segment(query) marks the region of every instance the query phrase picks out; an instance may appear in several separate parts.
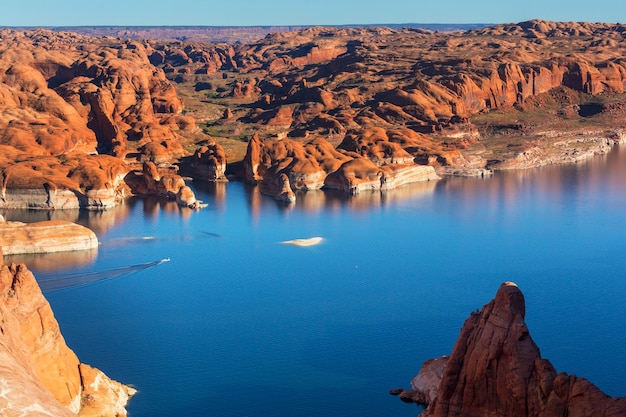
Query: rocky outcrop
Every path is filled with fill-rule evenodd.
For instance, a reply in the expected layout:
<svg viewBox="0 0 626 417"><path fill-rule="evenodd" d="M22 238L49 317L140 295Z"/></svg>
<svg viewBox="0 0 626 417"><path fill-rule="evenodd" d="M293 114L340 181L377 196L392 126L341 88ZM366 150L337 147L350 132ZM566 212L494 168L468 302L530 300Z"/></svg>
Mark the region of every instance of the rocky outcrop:
<svg viewBox="0 0 626 417"><path fill-rule="evenodd" d="M608 107L621 104L626 87L624 24L580 23L561 23L536 20L469 31L431 32L426 30L375 28L311 28L294 33L272 34L254 43L235 45L225 53L216 46L204 46L193 43L167 44L162 47L170 52L176 71L193 73L199 65L193 56L206 61L210 55L217 74L202 79L212 102L230 110L229 129L214 129L237 136L259 134L262 141L277 137L293 139L305 143L318 136L336 145L366 157L375 163L407 163L412 159L418 164L435 166L444 175L488 175L490 170L516 166L565 162L585 158L594 154L578 147L550 147L551 137L538 147L537 157L522 154L549 130L564 130L574 135L592 125L596 128L622 128L623 114L608 116ZM607 116L592 118L574 107L589 105L607 106ZM511 134L503 132L507 126L522 126ZM561 158L560 153L578 152ZM191 77L198 86L200 79ZM172 54L177 47L181 54Z"/></svg>
<svg viewBox="0 0 626 417"><path fill-rule="evenodd" d="M280 173L277 177L272 177L261 184L261 191L265 194L273 196L277 201L281 201L287 203L295 203L296 199L296 196L291 187L288 176L284 173Z"/></svg>
<svg viewBox="0 0 626 417"><path fill-rule="evenodd" d="M603 130L593 130L581 131L574 134L570 132L549 131L543 132L538 137L544 139L541 145L530 146L510 158L500 161L493 161L489 164L490 168L499 170L514 169L524 169L556 164L574 163L588 159L593 156L607 154L617 145L626 143L626 131L619 129Z"/></svg>
<svg viewBox="0 0 626 417"><path fill-rule="evenodd" d="M239 68L269 65L269 76L258 84L265 101L274 105L264 107L268 117L286 104L297 103L293 113L304 116L310 114L305 123L309 129L317 115L303 110L315 103L323 103L325 111L342 112L364 128L366 122L408 126L422 132L434 132L452 124L462 123L477 112L514 105L562 86L593 95L609 92L623 92L626 79L626 68L621 59L623 25L561 23L541 21L531 21L464 32L446 33L431 33L427 31L367 29L312 29L293 34L275 34L252 45L237 47L235 57L242 56ZM303 69L299 59L315 65ZM323 91L328 96L322 99L316 92ZM358 95L353 90L356 85L361 90ZM350 126L343 120L344 127Z"/></svg>
<svg viewBox="0 0 626 417"><path fill-rule="evenodd" d="M9 133L3 137L2 142L23 150L27 146L37 154L59 154L76 150L105 152L122 157L126 152L127 140L146 142L177 136L164 122L168 115L179 113L183 106L174 89L162 72L150 64L145 48L138 43L127 43L84 37L68 33L55 33L43 30L29 31L2 30L0 34L0 49L2 57L0 64L0 89L3 97L2 104L4 116L0 118L0 126Z"/></svg>
<svg viewBox="0 0 626 417"><path fill-rule="evenodd" d="M48 303L42 294L32 273L23 265L5 265L0 262L0 364L0 409L2 415L13 416L24 415L40 417L63 416L92 416L113 417L126 416L125 405L135 390L111 380L99 370L80 364L75 354L67 347Z"/></svg>
<svg viewBox="0 0 626 417"><path fill-rule="evenodd" d="M98 249L98 241L94 232L84 226L61 220L46 221L26 224L19 222L0 222L0 247L5 255L20 254L44 253Z"/></svg>
<svg viewBox="0 0 626 417"><path fill-rule="evenodd" d="M212 140L205 145L197 149L194 155L191 159L191 167L194 173L194 177L210 181L228 181L226 177L226 162L227 164L226 154L222 146Z"/></svg>
<svg viewBox="0 0 626 417"><path fill-rule="evenodd" d="M200 201L196 199L195 194L191 188L187 186L182 176L168 169L166 172L162 172L153 162L144 162L142 172L142 174L129 181L132 185L133 191L140 195L155 195L169 200L176 201L179 206L197 209L207 206Z"/></svg>
<svg viewBox="0 0 626 417"><path fill-rule="evenodd" d="M51 156L33 157L26 153L0 155L0 208L56 209L74 209L81 208L96 210L111 208L131 194L125 180L130 170L125 162L109 155L72 155L56 157Z"/></svg>
<svg viewBox="0 0 626 417"><path fill-rule="evenodd" d="M354 195L358 194L365 191L376 191L392 189L405 184L422 181L436 180L441 178L436 173L433 167L411 164L378 166L366 158L357 158L345 163L337 170L328 175L325 181L325 187L338 190Z"/></svg>
<svg viewBox="0 0 626 417"><path fill-rule="evenodd" d="M626 416L626 398L611 398L585 379L576 376L557 372L549 361L541 358L539 349L532 339L525 323L525 302L523 294L515 284L508 282L501 284L494 300L483 307L481 311L472 313L465 323L449 357L425 363L419 375L412 381L413 391L404 393L403 399L412 399L427 406L421 417L477 416L526 417L551 417L572 416L591 417Z"/></svg>
<svg viewBox="0 0 626 417"><path fill-rule="evenodd" d="M386 159L377 157L378 153L365 152L368 156L372 156L377 163L351 149L336 149L324 139L318 138L306 144L287 139L273 139L262 141L256 136L250 140L244 164L247 181L263 184L262 190L274 190L268 193L275 195L284 195L285 184L296 190L315 190L323 187L338 190L352 194L357 194L361 192L392 189L408 183L441 179L432 166L424 166L413 163L413 158L404 151L399 145L386 141L379 148L388 150Z"/></svg>

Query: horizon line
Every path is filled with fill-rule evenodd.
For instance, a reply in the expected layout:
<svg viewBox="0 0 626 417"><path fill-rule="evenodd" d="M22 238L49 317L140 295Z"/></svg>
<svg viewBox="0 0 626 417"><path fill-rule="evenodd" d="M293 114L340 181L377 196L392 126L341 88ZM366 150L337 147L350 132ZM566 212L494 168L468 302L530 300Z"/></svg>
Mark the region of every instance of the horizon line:
<svg viewBox="0 0 626 417"><path fill-rule="evenodd" d="M279 27L355 27L366 26L370 27L393 26L400 26L404 25L411 26L419 25L444 26L490 25L507 24L505 23L473 22L463 23L436 23L414 22L404 22L402 23L358 23L336 24L269 24L247 25L208 25L186 24L92 24L44 25L0 25L0 28L52 28L75 27L114 28L127 27L142 27L149 28L153 27L192 28L256 28ZM511 23L520 23L518 22L508 22Z"/></svg>

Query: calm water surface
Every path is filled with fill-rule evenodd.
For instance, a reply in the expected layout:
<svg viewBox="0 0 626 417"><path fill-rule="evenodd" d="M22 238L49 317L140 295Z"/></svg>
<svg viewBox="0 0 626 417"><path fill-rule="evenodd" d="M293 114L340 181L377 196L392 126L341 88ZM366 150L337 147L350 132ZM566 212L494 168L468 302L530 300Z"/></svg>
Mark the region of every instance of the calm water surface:
<svg viewBox="0 0 626 417"><path fill-rule="evenodd" d="M288 208L238 182L223 185L195 184L196 194L210 206L196 213L153 201L131 201L114 211L103 213L63 212L3 212L10 219L39 220L47 216L64 217L94 228L102 244L97 252L18 258L26 261L40 278L67 273L101 271L170 257L170 262L119 279L47 294L67 342L83 361L99 368L115 379L135 386L140 391L128 404L131 417L188 416L244 417L317 416L417 416L419 409L387 394L390 387L407 386L425 359L449 353L468 314L492 299L501 281L514 280L526 295L528 324L533 338L558 370L586 377L610 395L626 396L626 301L626 148L582 164L497 174L491 179L450 179L352 198L321 192L301 195L295 207ZM323 236L323 244L306 248L280 245L281 240Z"/></svg>

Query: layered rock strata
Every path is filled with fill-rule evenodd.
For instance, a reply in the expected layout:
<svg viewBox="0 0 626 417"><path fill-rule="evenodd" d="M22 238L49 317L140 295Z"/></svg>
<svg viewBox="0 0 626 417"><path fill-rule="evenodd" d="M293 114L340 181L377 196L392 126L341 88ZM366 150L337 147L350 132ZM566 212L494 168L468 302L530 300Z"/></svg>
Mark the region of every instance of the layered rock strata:
<svg viewBox="0 0 626 417"><path fill-rule="evenodd" d="M113 207L132 193L125 181L130 169L124 161L108 155L80 155L46 156L32 157L26 153L0 155L0 207L7 208L50 209L72 209L83 208L95 210L101 210Z"/></svg>
<svg viewBox="0 0 626 417"><path fill-rule="evenodd" d="M99 370L80 363L73 351L67 347L50 307L40 290L32 273L23 265L7 265L0 263L0 414L8 416L60 417L83 416L119 417L128 415L124 407L135 390L110 379Z"/></svg>
<svg viewBox="0 0 626 417"><path fill-rule="evenodd" d="M612 398L602 392L586 379L564 373L558 373L549 361L541 358L539 349L532 339L525 323L525 302L523 294L515 284L508 282L501 284L494 300L484 306L480 312L472 313L465 323L450 356L426 362L411 383L413 390L402 393L403 399L412 400L427 406L420 417L467 416L532 417L572 416L589 417L626 416L626 398Z"/></svg>
<svg viewBox="0 0 626 417"><path fill-rule="evenodd" d="M69 251L97 249L99 244L95 233L86 227L73 223L61 220L53 220L26 224L21 222L4 222L0 217L0 247L5 255L60 252Z"/></svg>

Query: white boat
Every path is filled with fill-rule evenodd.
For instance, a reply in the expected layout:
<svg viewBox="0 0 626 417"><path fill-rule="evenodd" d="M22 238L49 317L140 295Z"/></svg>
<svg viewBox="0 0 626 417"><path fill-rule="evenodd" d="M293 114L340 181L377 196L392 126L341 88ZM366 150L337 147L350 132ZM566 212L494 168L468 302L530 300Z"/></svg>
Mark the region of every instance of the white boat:
<svg viewBox="0 0 626 417"><path fill-rule="evenodd" d="M323 237L310 237L312 238L294 239L281 242L282 244L286 244L291 245L304 247L317 245L323 241Z"/></svg>

